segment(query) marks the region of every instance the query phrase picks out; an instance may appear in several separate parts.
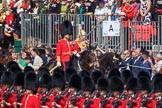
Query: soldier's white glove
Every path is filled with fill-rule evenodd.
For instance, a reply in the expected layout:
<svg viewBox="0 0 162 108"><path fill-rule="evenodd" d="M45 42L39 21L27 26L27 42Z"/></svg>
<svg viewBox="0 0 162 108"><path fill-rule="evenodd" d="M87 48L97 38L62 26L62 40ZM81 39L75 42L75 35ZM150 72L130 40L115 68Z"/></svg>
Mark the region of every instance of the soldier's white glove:
<svg viewBox="0 0 162 108"><path fill-rule="evenodd" d="M74 51L73 54L79 58L81 56L79 54Z"/></svg>
<svg viewBox="0 0 162 108"><path fill-rule="evenodd" d="M57 62L56 66L57 65L59 67L61 67L61 62Z"/></svg>

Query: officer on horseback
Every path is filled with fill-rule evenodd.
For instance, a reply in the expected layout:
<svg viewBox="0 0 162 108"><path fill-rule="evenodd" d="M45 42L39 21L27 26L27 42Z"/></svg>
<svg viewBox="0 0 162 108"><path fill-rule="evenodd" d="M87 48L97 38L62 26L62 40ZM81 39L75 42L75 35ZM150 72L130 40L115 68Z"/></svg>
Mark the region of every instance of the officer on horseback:
<svg viewBox="0 0 162 108"><path fill-rule="evenodd" d="M79 56L78 52L77 54L78 50L78 45L75 41L71 40L70 41L70 36L72 33L72 25L70 21L67 20L63 22L62 25L61 34L63 39L59 40L58 44L57 42L56 50L56 54L57 66L60 67L58 66L63 66L65 71L66 69L66 68L70 67L70 59L73 54L77 56L78 58Z"/></svg>
<svg viewBox="0 0 162 108"><path fill-rule="evenodd" d="M80 51L78 52L81 53L87 49L89 42L88 38L87 40L87 35L85 31L81 29L79 33L78 37L75 41L78 43Z"/></svg>

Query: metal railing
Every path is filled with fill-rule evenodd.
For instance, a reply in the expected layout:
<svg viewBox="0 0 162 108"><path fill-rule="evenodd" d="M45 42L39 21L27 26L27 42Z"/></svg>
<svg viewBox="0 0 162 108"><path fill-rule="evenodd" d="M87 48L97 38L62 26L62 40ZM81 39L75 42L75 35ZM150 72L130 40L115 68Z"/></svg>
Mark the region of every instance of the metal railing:
<svg viewBox="0 0 162 108"><path fill-rule="evenodd" d="M161 45L161 43L160 39L162 39L160 36L161 36L160 32L161 28L159 28L158 22L153 22L152 21L150 25L143 25L143 22L131 21L126 22L120 21L120 31L119 36L103 36L103 23L101 22L102 23L97 22L96 17L98 17L99 16L91 15L67 14L66 15L54 14L43 14L39 15L29 14L22 14L21 21L21 34L23 46L26 45L31 46L36 45L36 40L40 39L43 45L44 44L48 44L52 47L54 47L58 41L60 38L61 40L60 31L61 23L65 20L70 20L73 26L73 34L70 38L75 39L79 36L78 35L80 29L84 29L87 32L88 36L87 38L90 40L91 44L95 44L100 46L100 47L104 49L111 48L115 50L122 51L126 49L128 49L132 50L136 48L144 48L148 50L152 50L153 46L160 45ZM111 21L115 20L118 21L118 17L116 16L107 16L105 20L106 21Z"/></svg>

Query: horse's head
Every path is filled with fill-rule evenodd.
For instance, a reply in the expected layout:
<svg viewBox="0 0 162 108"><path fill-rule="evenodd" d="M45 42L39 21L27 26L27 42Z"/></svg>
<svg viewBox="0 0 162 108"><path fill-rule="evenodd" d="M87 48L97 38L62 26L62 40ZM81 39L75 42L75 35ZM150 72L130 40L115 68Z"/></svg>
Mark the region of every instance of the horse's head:
<svg viewBox="0 0 162 108"><path fill-rule="evenodd" d="M115 52L113 58L113 63L116 65L120 64L118 63L122 61L122 58L121 57L122 53L120 52Z"/></svg>

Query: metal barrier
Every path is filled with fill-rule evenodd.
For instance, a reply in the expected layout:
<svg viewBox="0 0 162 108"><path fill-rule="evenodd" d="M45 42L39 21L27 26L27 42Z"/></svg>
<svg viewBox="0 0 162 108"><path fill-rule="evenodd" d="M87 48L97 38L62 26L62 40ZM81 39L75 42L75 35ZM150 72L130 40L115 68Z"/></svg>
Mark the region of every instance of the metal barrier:
<svg viewBox="0 0 162 108"><path fill-rule="evenodd" d="M26 45L31 46L36 45L37 40L40 39L43 44L48 44L53 47L55 46L59 39L61 39L60 32L61 23L65 20L69 20L72 22L73 28L73 32L72 39L76 39L78 36L79 31L81 28L85 30L88 34L88 38L92 44L94 44L98 45L102 48L104 49L111 48L115 50L122 51L126 49L128 49L132 50L136 48L144 48L148 50L152 50L154 45L160 45L159 38L160 34L158 34L159 27L158 26L158 22L153 22L149 25L143 25L143 22L136 22L132 21L124 22L120 22L120 31L119 36L103 36L103 23L100 23L96 21L96 17L93 15L89 15L69 14L64 15L56 14L43 14L39 15L29 14L22 14L21 21L21 33L22 41L23 45ZM119 19L117 17L107 16L105 20L109 20L110 21Z"/></svg>

